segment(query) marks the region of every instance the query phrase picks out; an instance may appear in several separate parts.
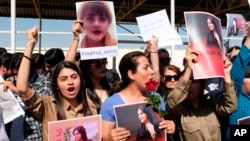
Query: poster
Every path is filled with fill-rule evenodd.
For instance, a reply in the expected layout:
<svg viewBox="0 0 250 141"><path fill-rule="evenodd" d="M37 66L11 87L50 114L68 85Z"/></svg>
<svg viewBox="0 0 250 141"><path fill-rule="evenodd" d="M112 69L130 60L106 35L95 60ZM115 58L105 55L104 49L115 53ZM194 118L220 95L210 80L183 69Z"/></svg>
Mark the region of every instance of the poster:
<svg viewBox="0 0 250 141"><path fill-rule="evenodd" d="M85 1L81 2L76 2L76 6L77 20L80 20L85 24L81 24L83 32L81 33L79 43L81 55L81 60L104 58L117 56L118 48L118 44L116 26L116 20L114 12L114 7L113 2L105 1Z"/></svg>
<svg viewBox="0 0 250 141"><path fill-rule="evenodd" d="M249 116L242 118L238 119L238 125L250 125L250 116Z"/></svg>
<svg viewBox="0 0 250 141"><path fill-rule="evenodd" d="M221 22L219 18L209 13L205 12L184 12L185 19L187 31L188 39L192 46L192 50L197 52L198 54L198 62L193 64L193 73L194 79L201 79L217 77L224 77L224 73L223 54L224 54L223 49L222 31Z"/></svg>
<svg viewBox="0 0 250 141"><path fill-rule="evenodd" d="M226 14L227 18L227 37L237 36L241 36L242 37L246 35L246 21L244 17L242 16L244 15L238 14L231 14L228 13Z"/></svg>
<svg viewBox="0 0 250 141"><path fill-rule="evenodd" d="M0 85L0 107L2 108L3 114L4 124L6 124L10 122L16 118L22 115L23 117L24 115L24 111L18 102L13 93L9 90L8 89L5 93L3 90L3 85ZM4 81L2 77L0 75L0 81Z"/></svg>
<svg viewBox="0 0 250 141"><path fill-rule="evenodd" d="M145 42L151 39L153 35L157 36L158 38L158 46L160 47L172 45L182 45L183 43L180 36L179 35L176 30L174 30L171 26L165 9L153 13L142 16L137 17L136 19L144 42Z"/></svg>
<svg viewBox="0 0 250 141"><path fill-rule="evenodd" d="M78 118L64 120L56 121L52 121L48 123L48 140L51 141L71 141L80 140L81 136L84 141L101 141L102 134L101 125L101 116L99 115L93 115L95 116L90 116Z"/></svg>
<svg viewBox="0 0 250 141"><path fill-rule="evenodd" d="M130 131L131 132L131 136L129 137L128 141L166 141L166 134L165 130L161 130L158 128L159 124L162 120L159 114L155 113L152 108L151 105L146 102L138 102L140 103L118 105L114 106L114 108L116 119L116 126L119 127L123 127Z"/></svg>

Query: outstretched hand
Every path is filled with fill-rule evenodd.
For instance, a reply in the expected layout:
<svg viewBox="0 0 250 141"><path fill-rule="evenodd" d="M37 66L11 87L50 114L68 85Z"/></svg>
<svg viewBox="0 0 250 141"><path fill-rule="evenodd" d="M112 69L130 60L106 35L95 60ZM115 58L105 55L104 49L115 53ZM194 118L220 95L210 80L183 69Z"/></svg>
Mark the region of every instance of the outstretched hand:
<svg viewBox="0 0 250 141"><path fill-rule="evenodd" d="M149 40L147 44L147 50L150 52L157 52L158 48L157 49L158 37L153 35L152 37L153 38Z"/></svg>
<svg viewBox="0 0 250 141"><path fill-rule="evenodd" d="M229 75L232 68L232 63L228 57L225 57L224 60L224 71L225 73L229 73Z"/></svg>
<svg viewBox="0 0 250 141"><path fill-rule="evenodd" d="M79 34L83 32L83 22L80 20L76 20L72 26L72 31L75 37L79 37Z"/></svg>
<svg viewBox="0 0 250 141"><path fill-rule="evenodd" d="M38 40L38 28L39 27L35 26L34 27L28 30L27 33L27 42L32 44L36 44Z"/></svg>
<svg viewBox="0 0 250 141"><path fill-rule="evenodd" d="M185 64L184 64L186 68L188 68L192 69L192 64L197 62L198 58L198 53L192 50L191 48L191 44L189 44L186 50L185 60Z"/></svg>

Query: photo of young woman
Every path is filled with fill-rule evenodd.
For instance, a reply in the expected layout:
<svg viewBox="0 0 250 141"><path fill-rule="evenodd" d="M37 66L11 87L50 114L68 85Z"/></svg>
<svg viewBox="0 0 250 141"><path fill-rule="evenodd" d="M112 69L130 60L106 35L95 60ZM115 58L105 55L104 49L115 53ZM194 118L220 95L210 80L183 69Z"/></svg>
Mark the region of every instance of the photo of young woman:
<svg viewBox="0 0 250 141"><path fill-rule="evenodd" d="M111 7L109 3L110 2L100 1L88 1L86 2L80 2L76 3L77 11L77 20L81 23L83 35L82 39L80 39L80 47L83 48L96 47L117 46L115 19L114 12Z"/></svg>
<svg viewBox="0 0 250 141"><path fill-rule="evenodd" d="M220 48L222 45L223 44L222 39L222 35L219 29L219 25L217 24L219 24L216 19L211 16L208 16L207 19L207 23L209 31L207 37L207 46L216 47Z"/></svg>
<svg viewBox="0 0 250 141"><path fill-rule="evenodd" d="M137 136L136 141L156 141L161 139L161 136L164 131L159 129L159 124L161 121L159 117L157 117L156 112L155 114L152 108L149 104L146 105L140 105L137 110L138 118L141 123L140 127L137 133Z"/></svg>
<svg viewBox="0 0 250 141"><path fill-rule="evenodd" d="M89 139L88 138L87 133L85 128L82 126L76 126L78 127L74 128L73 133L73 135L75 139L75 141L93 141Z"/></svg>

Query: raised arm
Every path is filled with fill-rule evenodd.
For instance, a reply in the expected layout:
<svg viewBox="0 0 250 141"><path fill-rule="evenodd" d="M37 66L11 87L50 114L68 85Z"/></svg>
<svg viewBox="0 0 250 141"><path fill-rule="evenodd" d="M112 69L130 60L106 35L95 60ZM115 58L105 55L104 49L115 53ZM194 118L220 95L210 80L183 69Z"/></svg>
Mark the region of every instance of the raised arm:
<svg viewBox="0 0 250 141"><path fill-rule="evenodd" d="M224 70L225 74L224 81L225 82L224 87L225 95L224 93L222 101L219 101L220 99L218 101L218 104L216 104L216 111L219 115L223 116L227 116L235 110L237 106L237 98L236 89L231 78L230 72L232 68L232 64L229 58L225 58L224 63Z"/></svg>
<svg viewBox="0 0 250 141"><path fill-rule="evenodd" d="M31 29L27 31L27 40L25 49L24 53L19 69L18 74L21 74L17 76L16 87L17 90L20 96L21 97L25 99L31 96L34 92L34 90L28 86L29 72L30 74L31 59L32 53L37 42L38 36L38 30L37 26L36 26Z"/></svg>
<svg viewBox="0 0 250 141"><path fill-rule="evenodd" d="M80 37L79 39L79 34L82 33L83 30L82 27L83 22L79 20L77 20L77 22L76 20L72 26L72 30L74 37L74 38L68 51L65 58L66 61L70 61L74 62L76 54L79 41Z"/></svg>
<svg viewBox="0 0 250 141"><path fill-rule="evenodd" d="M149 53L151 63L153 71L154 71L153 79L157 81L158 82L160 82L160 77L159 62L158 49L157 45L158 41L158 37L154 36L153 37L152 39L148 41L147 48L147 49Z"/></svg>
<svg viewBox="0 0 250 141"><path fill-rule="evenodd" d="M187 96L188 92L191 82L189 81L192 75L192 64L196 62L197 62L197 53L196 53L191 50L191 46L190 44L186 50L186 52L185 59L187 64L184 66L186 66L184 72L178 82L176 86L169 94L167 99L169 108L176 108L176 104L177 105L183 101Z"/></svg>

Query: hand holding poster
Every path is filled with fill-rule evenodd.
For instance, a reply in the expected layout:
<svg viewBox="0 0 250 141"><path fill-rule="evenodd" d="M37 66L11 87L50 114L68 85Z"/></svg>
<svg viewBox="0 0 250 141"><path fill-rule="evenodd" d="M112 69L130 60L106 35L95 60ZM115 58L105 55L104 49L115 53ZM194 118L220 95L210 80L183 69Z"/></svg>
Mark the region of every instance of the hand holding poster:
<svg viewBox="0 0 250 141"><path fill-rule="evenodd" d="M243 16L244 15L238 14L226 14L227 18L227 37L234 36L244 36L246 31L246 21Z"/></svg>
<svg viewBox="0 0 250 141"><path fill-rule="evenodd" d="M7 124L9 122L10 122L16 118L22 115L24 115L24 111L18 102L13 93L9 90L8 89L5 93L3 90L3 85L0 85L0 107L2 108L3 114L4 123ZM2 77L0 75L0 81L4 81Z"/></svg>
<svg viewBox="0 0 250 141"><path fill-rule="evenodd" d="M65 141L70 141L81 140L81 139L85 141L101 141L101 135L102 137L101 130L101 117L100 115L96 115L94 116L90 116L72 119L56 121L52 121L48 123L48 135L49 141L58 141L56 140Z"/></svg>
<svg viewBox="0 0 250 141"><path fill-rule="evenodd" d="M114 108L116 119L116 126L125 128L130 131L131 135L128 140L129 141L166 141L166 134L165 130L160 130L159 128L159 124L162 120L160 116L156 113L153 110L151 105L146 102L141 102L137 103L131 104L126 104L114 106Z"/></svg>
<svg viewBox="0 0 250 141"><path fill-rule="evenodd" d="M176 31L171 27L166 11L167 10L160 10L160 11L152 13L147 15L141 16L136 18L139 28L143 38L144 43L145 42L151 39L153 35L157 36L159 38L158 41L158 46L160 47L170 45L179 45L183 44L183 43L180 37Z"/></svg>
<svg viewBox="0 0 250 141"><path fill-rule="evenodd" d="M81 30L83 31L80 37L79 44L81 48L81 60L112 57L117 55L117 46L118 46L116 30L116 23L115 19L113 2L103 1L86 1L82 2L77 2L76 5L76 9L78 22L82 21L81 22Z"/></svg>
<svg viewBox="0 0 250 141"><path fill-rule="evenodd" d="M213 15L209 13L205 12L184 12L185 19L187 30L188 37L190 44L191 42L192 50L197 52L198 54L198 62L194 64L193 65L193 74L195 79L199 79L217 77L224 77L223 51L223 47L222 32L221 23L220 19Z"/></svg>

